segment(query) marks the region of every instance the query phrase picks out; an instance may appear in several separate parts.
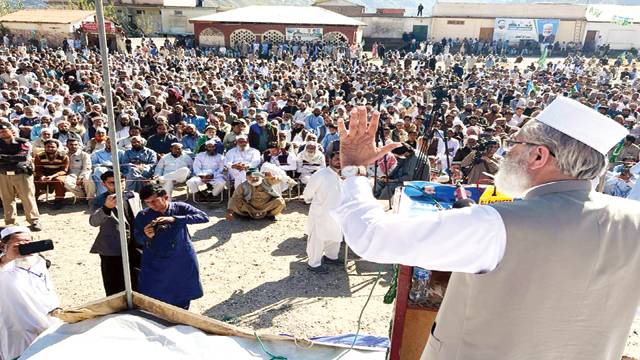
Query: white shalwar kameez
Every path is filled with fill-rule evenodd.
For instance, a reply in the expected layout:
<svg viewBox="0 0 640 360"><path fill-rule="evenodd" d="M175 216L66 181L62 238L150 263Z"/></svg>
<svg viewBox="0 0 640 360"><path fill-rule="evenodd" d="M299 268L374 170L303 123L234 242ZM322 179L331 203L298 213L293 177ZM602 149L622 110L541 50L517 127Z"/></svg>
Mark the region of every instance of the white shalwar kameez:
<svg viewBox="0 0 640 360"><path fill-rule="evenodd" d="M17 358L25 350L38 335L51 326L58 324L59 320L48 315L53 310L59 307L59 300L55 292L54 285L51 279L44 260L39 256L33 255L27 259L15 260L0 267L0 360L11 360Z"/></svg>
<svg viewBox="0 0 640 360"><path fill-rule="evenodd" d="M237 164L243 164L250 168L257 168L260 164L261 160L261 156L259 151L248 146L243 151L237 146L227 152L225 158L225 165L229 172L230 177L234 182L234 187L236 188L246 180L246 171L240 171L232 168L232 165Z"/></svg>
<svg viewBox="0 0 640 360"><path fill-rule="evenodd" d="M216 196L221 193L224 189L226 181L223 173L225 164L223 155L217 154L211 156L206 151L198 153L196 156L193 163L193 174L196 175L189 179L186 183L190 193L194 194L198 192L201 185L210 184L213 186L212 194ZM213 175L213 178L205 182L199 177L206 175Z"/></svg>
<svg viewBox="0 0 640 360"><path fill-rule="evenodd" d="M305 231L308 235L306 251L307 253L309 266L314 267L320 266L324 254L329 258L334 260L338 258L341 243L343 238L341 229L339 225L332 217L329 213L339 207L341 198L343 181L333 169L328 167L319 170L311 176L303 194L304 201L311 204L308 215L308 219Z"/></svg>

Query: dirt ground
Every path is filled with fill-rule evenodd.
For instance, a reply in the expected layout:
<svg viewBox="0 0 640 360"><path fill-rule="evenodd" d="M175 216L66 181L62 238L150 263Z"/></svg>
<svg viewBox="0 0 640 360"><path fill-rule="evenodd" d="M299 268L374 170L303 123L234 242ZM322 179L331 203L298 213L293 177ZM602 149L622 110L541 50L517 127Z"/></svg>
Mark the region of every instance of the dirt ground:
<svg viewBox="0 0 640 360"><path fill-rule="evenodd" d="M224 221L224 206L198 206L210 215L210 222L190 227L199 262L204 293L202 298L192 302L191 311L241 326L272 333L286 333L301 337L309 337L356 332L358 314L365 302L380 266L362 260L352 261L348 274L341 266L332 266L330 274L318 275L306 270L304 225L306 221L308 207L296 200L289 202L286 210L278 222L237 220L233 222ZM59 211L45 205L41 206L43 230L35 236L40 239L54 239L55 249L45 255L53 261L52 273L63 307L77 306L104 296L100 275L99 256L88 253L98 230L88 224L88 206L78 204ZM383 267L384 272L363 317L361 333L382 336L388 335L392 306L383 303L382 298L388 288L390 267Z"/></svg>

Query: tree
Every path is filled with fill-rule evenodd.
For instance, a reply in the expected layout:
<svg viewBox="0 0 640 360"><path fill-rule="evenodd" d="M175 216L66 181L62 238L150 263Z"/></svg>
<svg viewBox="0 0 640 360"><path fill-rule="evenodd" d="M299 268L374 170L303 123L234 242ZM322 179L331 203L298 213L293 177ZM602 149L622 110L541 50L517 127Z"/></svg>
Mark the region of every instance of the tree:
<svg viewBox="0 0 640 360"><path fill-rule="evenodd" d="M20 10L24 8L24 5L23 0L0 0L0 16L3 16L16 11Z"/></svg>

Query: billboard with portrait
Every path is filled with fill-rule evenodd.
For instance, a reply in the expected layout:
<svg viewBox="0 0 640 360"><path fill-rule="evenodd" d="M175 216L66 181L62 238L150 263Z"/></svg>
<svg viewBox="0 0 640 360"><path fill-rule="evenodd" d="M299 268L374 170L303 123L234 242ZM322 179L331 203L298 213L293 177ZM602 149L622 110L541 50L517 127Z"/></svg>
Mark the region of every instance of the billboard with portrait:
<svg viewBox="0 0 640 360"><path fill-rule="evenodd" d="M323 28L297 28L289 27L285 29L286 33L286 40L291 41L298 41L309 42L318 41L322 40L323 34Z"/></svg>
<svg viewBox="0 0 640 360"><path fill-rule="evenodd" d="M509 41L511 43L517 43L522 40L531 40L546 44L551 44L555 42L555 38L558 31L559 23L559 19L525 19L503 18L496 18L495 21L493 40Z"/></svg>

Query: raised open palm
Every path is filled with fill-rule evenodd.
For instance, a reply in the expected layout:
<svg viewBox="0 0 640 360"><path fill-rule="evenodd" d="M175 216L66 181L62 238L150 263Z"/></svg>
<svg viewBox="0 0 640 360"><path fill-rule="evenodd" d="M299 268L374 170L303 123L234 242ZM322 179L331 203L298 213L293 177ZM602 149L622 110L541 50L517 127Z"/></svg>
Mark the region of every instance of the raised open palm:
<svg viewBox="0 0 640 360"><path fill-rule="evenodd" d="M343 119L338 119L338 125L340 140L340 152L341 166L367 166L373 163L395 148L402 145L398 143L394 143L378 148L375 144L375 137L378 127L380 114L375 110L372 114L370 124L367 123L367 110L365 106L360 106L350 112L349 130L347 130Z"/></svg>

